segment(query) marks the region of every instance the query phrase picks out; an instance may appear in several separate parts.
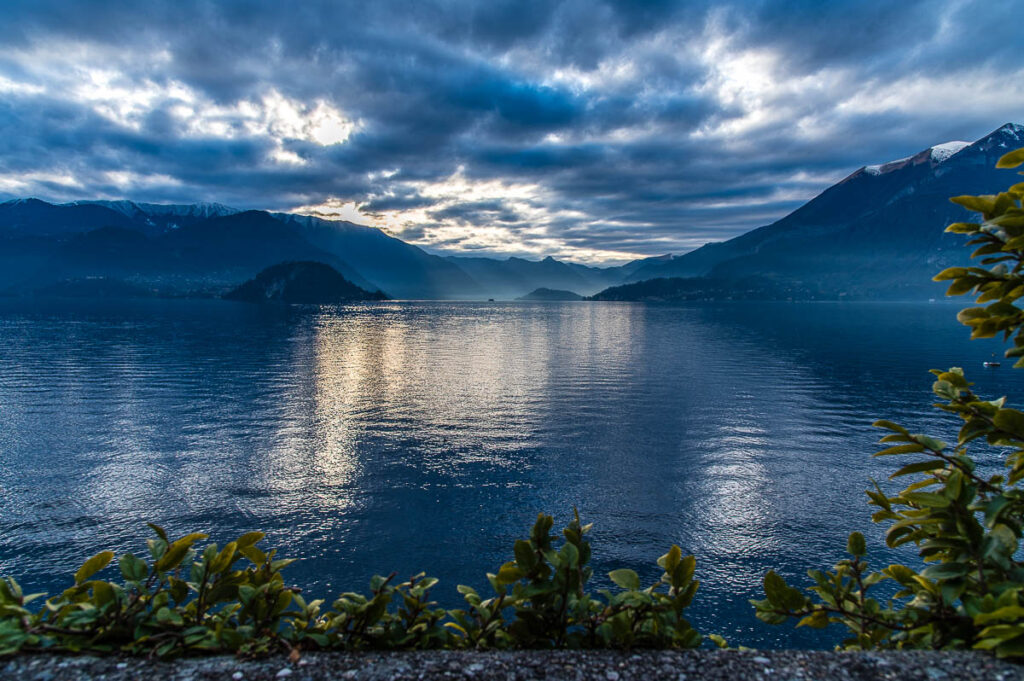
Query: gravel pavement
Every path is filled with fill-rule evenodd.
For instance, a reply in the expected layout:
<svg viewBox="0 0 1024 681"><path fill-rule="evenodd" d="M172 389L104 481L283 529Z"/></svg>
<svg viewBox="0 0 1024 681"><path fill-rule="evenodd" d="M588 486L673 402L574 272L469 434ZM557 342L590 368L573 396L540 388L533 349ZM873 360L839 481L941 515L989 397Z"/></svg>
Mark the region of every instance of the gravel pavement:
<svg viewBox="0 0 1024 681"><path fill-rule="evenodd" d="M761 679L777 681L842 680L950 681L961 680L1024 681L1024 666L1001 661L985 654L912 651L857 653L782 650L768 651L699 650L695 651L593 652L565 651L358 653L322 653L303 655L296 663L280 656L247 662L224 656L162 662L131 658L28 655L0 660L0 678L4 681L156 680L193 681L220 679L233 681L368 680L401 680L524 681L536 679L585 681L651 681L658 678L674 681L732 681L738 679Z"/></svg>

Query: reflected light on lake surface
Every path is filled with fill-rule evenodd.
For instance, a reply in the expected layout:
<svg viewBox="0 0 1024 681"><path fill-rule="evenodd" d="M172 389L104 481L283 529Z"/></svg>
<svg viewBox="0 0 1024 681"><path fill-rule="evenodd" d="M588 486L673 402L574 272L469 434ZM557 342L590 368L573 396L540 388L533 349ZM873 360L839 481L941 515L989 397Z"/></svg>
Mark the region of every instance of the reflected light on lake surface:
<svg viewBox="0 0 1024 681"><path fill-rule="evenodd" d="M390 303L332 308L260 307L220 302L46 303L0 301L0 573L15 574L31 589L60 590L83 556L104 548L140 551L150 521L176 532L207 530L220 542L257 528L268 532L267 544L301 560L289 568L292 581L321 597L364 587L372 573L429 571L443 581L433 595L448 607L458 604L457 583L485 588L484 575L508 559L512 541L525 533L539 510L565 523L575 506L594 525L595 587L605 586L607 570L629 566L651 581L661 574L654 561L674 542L696 555L702 585L691 614L696 624L737 644L767 646L831 645L827 634L758 624L746 600L758 596L763 573L771 567L800 583L807 568L828 566L841 556L847 532L870 525L863 491L870 477L886 478L889 462L870 459L877 436L868 425L878 417L894 417L921 431L943 427L931 409L929 368L965 365L981 394L1021 394L1023 372L980 370L994 346L969 340L948 305L814 304L639 305L608 303Z"/></svg>
<svg viewBox="0 0 1024 681"><path fill-rule="evenodd" d="M724 427L717 437L719 448L706 457L698 506L702 524L706 525L709 531L704 544L706 551L726 556L747 556L772 547L764 545L774 539L766 523L770 516L766 511L770 501L764 497L770 489L767 466L759 461L760 454L767 447L766 430L756 425Z"/></svg>

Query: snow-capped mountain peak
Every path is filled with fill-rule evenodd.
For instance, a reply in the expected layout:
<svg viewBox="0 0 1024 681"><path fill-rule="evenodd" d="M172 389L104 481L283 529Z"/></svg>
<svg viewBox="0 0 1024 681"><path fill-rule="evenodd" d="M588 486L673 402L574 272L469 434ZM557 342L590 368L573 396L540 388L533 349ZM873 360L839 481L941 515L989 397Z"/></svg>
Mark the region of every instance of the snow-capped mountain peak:
<svg viewBox="0 0 1024 681"><path fill-rule="evenodd" d="M865 174L877 176L901 169L910 165L915 165L926 162L930 162L934 166L941 164L972 143L963 141L950 141L929 148L912 156L895 160L882 164L869 165L862 168Z"/></svg>
<svg viewBox="0 0 1024 681"><path fill-rule="evenodd" d="M144 210L155 214L184 215L195 217L221 217L242 212L241 210L218 203L210 202L201 202L196 204L180 205L139 204Z"/></svg>
<svg viewBox="0 0 1024 681"><path fill-rule="evenodd" d="M997 132L1003 131L1019 140L1024 140L1024 125L1016 123L1007 123L1000 128Z"/></svg>
<svg viewBox="0 0 1024 681"><path fill-rule="evenodd" d="M232 215L242 211L237 209L217 203L210 203L204 202L192 204L162 204L144 203L127 200L84 200L72 202L67 205L100 205L111 209L133 218L140 215L149 216L167 216L205 218Z"/></svg>
<svg viewBox="0 0 1024 681"><path fill-rule="evenodd" d="M863 169L865 173L871 175L879 175L887 173L902 167L914 157L908 157L895 160L882 164L867 165Z"/></svg>
<svg viewBox="0 0 1024 681"><path fill-rule="evenodd" d="M971 144L970 142L962 141L951 141L931 147L931 159L937 163L941 163Z"/></svg>

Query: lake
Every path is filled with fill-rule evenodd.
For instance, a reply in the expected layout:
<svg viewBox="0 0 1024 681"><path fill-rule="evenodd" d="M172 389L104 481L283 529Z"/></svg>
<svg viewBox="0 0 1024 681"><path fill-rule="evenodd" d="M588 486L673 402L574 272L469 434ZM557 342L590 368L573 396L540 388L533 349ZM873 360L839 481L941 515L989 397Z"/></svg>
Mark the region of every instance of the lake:
<svg viewBox="0 0 1024 681"><path fill-rule="evenodd" d="M525 534L539 510L567 522L574 506L593 527L596 588L614 567L633 567L647 582L661 574L654 561L674 542L696 557L701 587L689 618L703 633L721 633L734 645L773 647L831 646L839 634L759 624L746 600L761 596L760 581L770 567L803 586L805 569L830 567L842 554L848 531L868 528L870 512L862 489L894 470L892 458L871 459L879 433L869 423L882 417L943 436L957 426L932 410L929 369L963 365L983 396L1024 396L1024 372L981 367L1001 346L993 341L969 341L952 304L752 303L693 304L401 302L318 308L253 306L218 301L34 302L0 300L0 574L15 575L29 591L63 589L84 557L102 549L143 551L150 521L176 532L206 531L221 543L254 528L268 532L266 544L300 560L285 575L318 597L366 587L371 574L427 572L443 580L432 595L449 608L460 604L456 583L486 588L485 574L511 558L511 543ZM875 550L873 565L914 558ZM881 528L872 528L868 547L880 545Z"/></svg>

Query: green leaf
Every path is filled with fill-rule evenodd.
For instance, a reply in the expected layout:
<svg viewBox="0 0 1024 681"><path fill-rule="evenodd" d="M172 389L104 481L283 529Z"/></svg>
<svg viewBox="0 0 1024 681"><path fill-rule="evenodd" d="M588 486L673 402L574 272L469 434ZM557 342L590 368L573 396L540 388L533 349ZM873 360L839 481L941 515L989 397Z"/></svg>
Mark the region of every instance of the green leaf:
<svg viewBox="0 0 1024 681"><path fill-rule="evenodd" d="M640 589L640 582L638 574L634 571L630 569L617 569L608 573L609 578L617 585L624 589L635 591Z"/></svg>
<svg viewBox="0 0 1024 681"><path fill-rule="evenodd" d="M249 585L240 585L238 592L239 598L242 604L249 604L252 600L256 593L256 589Z"/></svg>
<svg viewBox="0 0 1024 681"><path fill-rule="evenodd" d="M670 549L669 552L659 558L657 564L664 569L667 573L671 574L679 563L681 559L682 555L680 547L674 544Z"/></svg>
<svg viewBox="0 0 1024 681"><path fill-rule="evenodd" d="M112 551L102 551L87 560L74 575L75 584L79 585L86 581L109 564L115 556Z"/></svg>
<svg viewBox="0 0 1024 681"><path fill-rule="evenodd" d="M883 573L891 577L904 586L914 583L914 578L918 575L915 571L903 565L897 564L893 564L884 569Z"/></svg>
<svg viewBox="0 0 1024 681"><path fill-rule="evenodd" d="M911 444L906 444L890 447L875 453L873 456L877 457L910 453L916 453L924 451L925 447L921 444L913 443Z"/></svg>
<svg viewBox="0 0 1024 681"><path fill-rule="evenodd" d="M516 561L524 570L531 570L538 564L538 559L530 542L526 540L517 540L514 544L514 553Z"/></svg>
<svg viewBox="0 0 1024 681"><path fill-rule="evenodd" d="M904 466L891 475L890 479L906 475L944 468L946 464L940 459L933 459L909 464Z"/></svg>
<svg viewBox="0 0 1024 681"><path fill-rule="evenodd" d="M899 498L909 503L922 507L931 507L944 508L949 506L951 500L939 494L927 492L907 492L899 495Z"/></svg>
<svg viewBox="0 0 1024 681"><path fill-rule="evenodd" d="M243 535L235 542L236 546L240 549L249 547L254 545L263 539L265 536L264 532L254 531L255 532L250 532Z"/></svg>
<svg viewBox="0 0 1024 681"><path fill-rule="evenodd" d="M681 559L671 574L671 582L673 586L678 588L687 585L692 579L695 573L696 561L694 555L688 555Z"/></svg>
<svg viewBox="0 0 1024 681"><path fill-rule="evenodd" d="M124 579L130 581L143 581L148 575L149 570L146 562L138 558L129 552L128 554L123 555L119 562L119 566Z"/></svg>
<svg viewBox="0 0 1024 681"><path fill-rule="evenodd" d="M217 573L222 572L230 567L233 559L237 550L237 542L229 542L213 559L210 563L209 569L213 573Z"/></svg>
<svg viewBox="0 0 1024 681"><path fill-rule="evenodd" d="M1018 541L1014 532L1006 525L1002 523L998 523L991 530L990 534L1004 548L1007 555L1012 555L1016 550L1018 545Z"/></svg>
<svg viewBox="0 0 1024 681"><path fill-rule="evenodd" d="M910 434L907 429L893 422L886 420L877 420L871 425L874 427L887 429L906 435Z"/></svg>
<svg viewBox="0 0 1024 681"><path fill-rule="evenodd" d="M1020 621L1024 621L1024 607L1017 605L1012 606L1006 606L989 613L983 613L974 617L975 624L983 626L995 621L1003 620Z"/></svg>
<svg viewBox="0 0 1024 681"><path fill-rule="evenodd" d="M170 544L165 554L157 561L156 567L160 572L164 572L174 569L182 561L194 542L198 540L207 538L208 535L201 533L192 533Z"/></svg>
<svg viewBox="0 0 1024 681"><path fill-rule="evenodd" d="M969 234L976 232L980 226L976 223L970 223L959 222L955 223L951 223L944 231L952 233ZM965 268L950 268L939 274L943 274L951 270L965 270ZM958 274L946 278L951 278L954 276L961 276ZM935 279L938 280L938 275Z"/></svg>
<svg viewBox="0 0 1024 681"><path fill-rule="evenodd" d="M966 563L953 562L932 566L927 568L921 572L921 576L927 579L934 580L939 580L956 579L962 577L967 573L969 567Z"/></svg>
<svg viewBox="0 0 1024 681"><path fill-rule="evenodd" d="M1020 148L1003 155L997 162L996 167L1003 169L1015 168L1023 164L1024 164L1024 148Z"/></svg>
<svg viewBox="0 0 1024 681"><path fill-rule="evenodd" d="M995 205L995 197L992 195L983 195L979 196L967 195L952 197L950 201L960 205L972 211L983 213L989 213Z"/></svg>
<svg viewBox="0 0 1024 681"><path fill-rule="evenodd" d="M853 532L848 536L847 553L859 557L866 555L866 544L863 534L859 532Z"/></svg>
<svg viewBox="0 0 1024 681"><path fill-rule="evenodd" d="M807 600L799 591L787 585L782 577L773 571L769 571L764 578L764 587L765 593L770 603L777 608L787 610L798 610L804 607Z"/></svg>
<svg viewBox="0 0 1024 681"><path fill-rule="evenodd" d="M158 536L162 540L169 545L170 541L166 532L162 527L152 523L147 523L147 526L151 528Z"/></svg>
<svg viewBox="0 0 1024 681"><path fill-rule="evenodd" d="M573 544L568 542L563 545L558 554L563 560L565 564L574 569L579 566L579 549Z"/></svg>
<svg viewBox="0 0 1024 681"><path fill-rule="evenodd" d="M499 570L496 576L497 581L501 584L511 584L516 582L525 576L525 572L513 563L505 563Z"/></svg>
<svg viewBox="0 0 1024 681"><path fill-rule="evenodd" d="M1014 409L1000 409L996 414L993 420L994 425L999 429L1010 434L1019 439L1024 439L1024 413Z"/></svg>
<svg viewBox="0 0 1024 681"><path fill-rule="evenodd" d="M823 610L815 610L814 612L806 616L799 621L796 626L799 627L808 626L814 628L821 629L827 627L829 623L828 613Z"/></svg>
<svg viewBox="0 0 1024 681"><path fill-rule="evenodd" d="M984 509L986 522L990 527L998 520L1002 511L1012 503L1005 495L1000 495L991 499Z"/></svg>
<svg viewBox="0 0 1024 681"><path fill-rule="evenodd" d="M936 451L941 451L947 448L948 444L945 442L929 436L921 434L913 436L918 442L928 449Z"/></svg>

